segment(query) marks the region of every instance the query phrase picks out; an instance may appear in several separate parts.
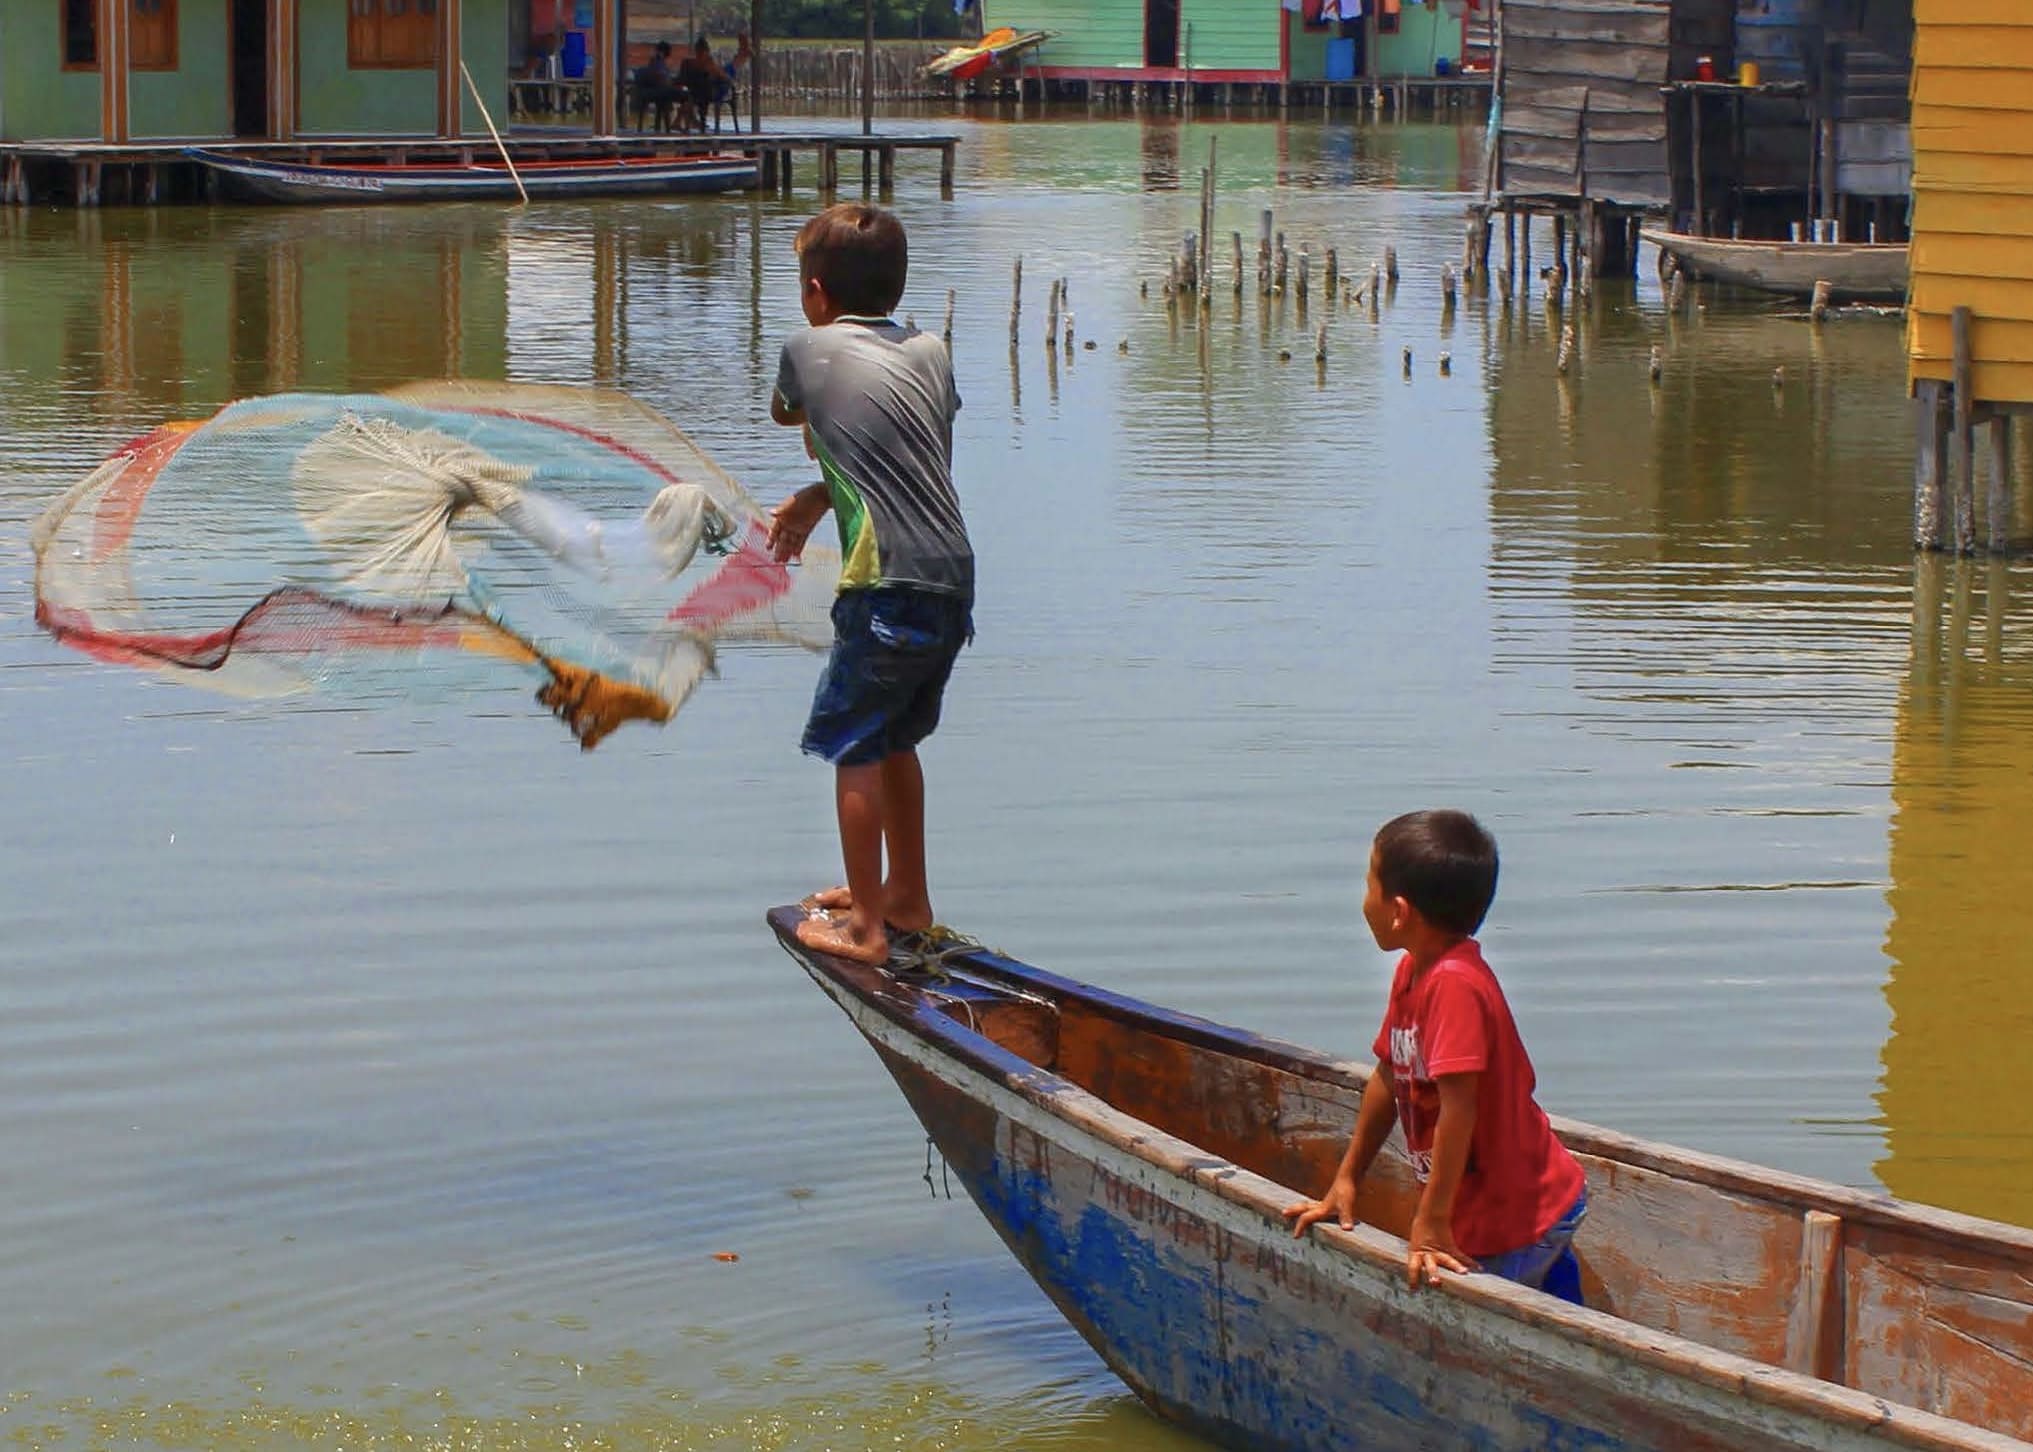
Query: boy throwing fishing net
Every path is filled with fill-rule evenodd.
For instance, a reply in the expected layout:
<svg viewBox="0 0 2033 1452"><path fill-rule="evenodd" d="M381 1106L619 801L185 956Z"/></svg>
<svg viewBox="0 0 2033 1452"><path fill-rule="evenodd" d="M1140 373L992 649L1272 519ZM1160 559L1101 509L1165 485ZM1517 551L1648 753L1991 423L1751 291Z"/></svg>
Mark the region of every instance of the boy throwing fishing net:
<svg viewBox="0 0 2033 1452"><path fill-rule="evenodd" d="M869 963L884 963L892 952L891 934L923 933L933 926L925 864L923 775L916 748L938 725L944 691L958 652L971 639L975 560L952 480L952 423L961 403L945 344L890 317L904 290L909 258L904 228L892 213L865 204L843 203L814 216L797 236L802 307L809 326L784 344L771 415L780 424L801 426L824 479L785 500L773 513L768 544L778 563L800 558L813 529L830 509L838 524L843 568L832 616L836 635L802 740L803 750L833 763L846 886L814 895L797 937L810 948Z"/></svg>

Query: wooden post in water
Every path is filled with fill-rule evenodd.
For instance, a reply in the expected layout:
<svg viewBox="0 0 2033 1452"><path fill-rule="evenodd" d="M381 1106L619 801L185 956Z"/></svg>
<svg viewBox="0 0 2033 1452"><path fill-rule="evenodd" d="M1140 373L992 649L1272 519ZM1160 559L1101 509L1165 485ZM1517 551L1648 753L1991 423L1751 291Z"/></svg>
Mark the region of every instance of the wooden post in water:
<svg viewBox="0 0 2033 1452"><path fill-rule="evenodd" d="M1330 246L1326 252L1324 268L1324 288L1327 300L1330 304L1337 300L1339 285L1338 249Z"/></svg>
<svg viewBox="0 0 2033 1452"><path fill-rule="evenodd" d="M1555 258L1551 286L1554 293L1564 293L1567 281L1567 228L1565 214L1556 212L1553 219Z"/></svg>
<svg viewBox="0 0 2033 1452"><path fill-rule="evenodd" d="M1532 235L1534 216L1528 209L1523 215L1523 223L1521 231L1521 257L1520 274L1524 292L1528 294L1534 278L1532 267Z"/></svg>
<svg viewBox="0 0 2033 1452"><path fill-rule="evenodd" d="M1232 240L1234 271L1234 282L1233 289L1236 296L1240 298L1244 291L1244 258L1241 234L1238 229L1232 232Z"/></svg>
<svg viewBox="0 0 2033 1452"><path fill-rule="evenodd" d="M1915 477L1915 547L1936 552L1944 547L1947 531L1948 498L1946 484L1950 416L1940 381L1922 379L1917 385L1917 443Z"/></svg>
<svg viewBox="0 0 2033 1452"><path fill-rule="evenodd" d="M1217 136L1210 135L1207 164L1203 173L1200 227L1200 253L1203 267L1209 275L1207 286L1202 289L1206 293L1211 293L1213 226L1217 180Z"/></svg>
<svg viewBox="0 0 2033 1452"><path fill-rule="evenodd" d="M863 136L872 135L874 80L875 0L864 0L864 34L861 95L862 131ZM865 173L868 158L865 150L863 156Z"/></svg>
<svg viewBox="0 0 2033 1452"><path fill-rule="evenodd" d="M751 0L749 33L751 47L749 84L750 134L759 135L761 130L762 62L763 35L762 30L763 0Z"/></svg>
<svg viewBox="0 0 2033 1452"><path fill-rule="evenodd" d="M953 334L953 325L957 290L949 288L947 296L942 336L950 351Z"/></svg>
<svg viewBox="0 0 2033 1452"><path fill-rule="evenodd" d="M1987 498L1988 546L1992 555L2003 555L2008 545L2011 498L2011 421L2009 415L1999 412L1990 421L1991 459Z"/></svg>
<svg viewBox="0 0 2033 1452"><path fill-rule="evenodd" d="M1814 285L1810 310L1811 321L1817 325L1826 321L1830 304L1831 284L1826 280L1817 280Z"/></svg>
<svg viewBox="0 0 2033 1452"><path fill-rule="evenodd" d="M1955 541L1958 554L1972 555L1975 548L1975 522L1973 428L1973 370L1971 340L1972 311L1967 306L1955 308L1952 314L1953 362Z"/></svg>
<svg viewBox="0 0 2033 1452"><path fill-rule="evenodd" d="M1310 254L1308 244L1302 243L1298 255L1297 290L1297 301L1302 310L1306 306L1309 294Z"/></svg>
<svg viewBox="0 0 2033 1452"><path fill-rule="evenodd" d="M1272 252L1273 214L1271 209L1266 208L1261 211L1258 256L1258 274L1259 294L1264 297L1270 296L1272 289Z"/></svg>
<svg viewBox="0 0 2033 1452"><path fill-rule="evenodd" d="M1013 262L1013 285L1009 329L1010 346L1014 350L1019 343L1023 260L1020 255Z"/></svg>
<svg viewBox="0 0 2033 1452"><path fill-rule="evenodd" d="M1056 341L1060 304L1060 283L1054 279L1049 290L1046 326L1044 335L1048 348L1053 347Z"/></svg>
<svg viewBox="0 0 2033 1452"><path fill-rule="evenodd" d="M1275 269L1273 292L1281 297L1286 291L1289 275L1289 254L1284 233L1280 231L1276 237Z"/></svg>
<svg viewBox="0 0 2033 1452"><path fill-rule="evenodd" d="M1386 245L1383 257L1383 272L1386 282L1394 287L1399 280L1399 273L1397 253L1394 245Z"/></svg>
<svg viewBox="0 0 2033 1452"><path fill-rule="evenodd" d="M1199 285L1198 239L1196 233L1189 232L1184 235L1180 252L1179 287L1182 292L1197 292Z"/></svg>

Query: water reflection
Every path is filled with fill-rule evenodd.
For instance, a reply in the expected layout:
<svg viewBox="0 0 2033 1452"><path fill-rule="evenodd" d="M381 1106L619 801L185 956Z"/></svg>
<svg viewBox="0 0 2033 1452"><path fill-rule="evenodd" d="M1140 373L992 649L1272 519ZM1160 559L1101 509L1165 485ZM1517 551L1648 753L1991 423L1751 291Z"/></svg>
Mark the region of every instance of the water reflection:
<svg viewBox="0 0 2033 1452"><path fill-rule="evenodd" d="M1442 307L1438 269L1460 257L1462 189L1480 186L1481 129L1197 116L970 123L955 200L900 182L921 322L956 289L962 486L983 554L982 630L939 740L942 911L1055 969L1348 1053L1368 1042L1381 976L1347 944L1364 830L1405 807L1456 800L1490 816L1507 854L1493 944L1552 1105L1621 1129L1956 1206L2033 1217L2011 1141L2013 988L1973 964L2009 961L2026 869L2008 853L2026 736L2027 573L1944 590L1916 645L1899 329L1852 319L1819 331L1760 304L1713 299L1668 318L1650 281L1549 311L1539 289ZM350 1435L393 1385L441 1387L479 1443L558 1445L576 1434L873 1445L1169 1446L964 1205L923 1200L924 1142L868 1052L760 940L755 910L834 868L823 782L794 756L806 661L745 656L681 724L578 759L515 691L359 713L213 709L66 658L33 631L24 531L41 504L141 428L261 390L370 388L447 372L622 386L682 425L765 501L811 477L794 439L766 422L779 340L798 321L792 236L815 202L808 185L791 201L324 212L0 213L0 537L0 692L13 746L1 788L33 825L0 860L13 897L0 1033L0 1157L22 1190L0 1209L0 1298L38 1337L11 1352L0 1390L139 1424L99 1372L124 1366L195 1413L193 1440L236 1436L244 1375ZM1391 246L1404 272L1375 308L1256 295L1253 247L1261 208L1360 285ZM1169 308L1159 289L1214 130L1222 182L1213 306ZM1046 286L1069 276L1084 350L1040 352ZM1017 348L1009 348L1009 277L1021 252L1029 285ZM803 1395L842 1407L839 1433L802 1419ZM1249 285L1233 294L1229 232L1244 233ZM1967 881L1992 902L1958 918Z"/></svg>
<svg viewBox="0 0 2033 1452"><path fill-rule="evenodd" d="M1896 721L1886 951L1893 963L1885 992L1893 1017L1879 1102L1887 1127L1886 1153L1875 1169L1891 1192L2021 1224L2033 1223L2033 1129L2024 1108L2033 1097L2033 1062L2024 1049L2033 1033L2033 981L2024 970L2025 944L2033 934L2033 900L2026 894L2022 848L2033 813L2033 653L2024 601L2014 611L2012 570L2002 561L1978 562L1925 556L1915 572L1912 658Z"/></svg>

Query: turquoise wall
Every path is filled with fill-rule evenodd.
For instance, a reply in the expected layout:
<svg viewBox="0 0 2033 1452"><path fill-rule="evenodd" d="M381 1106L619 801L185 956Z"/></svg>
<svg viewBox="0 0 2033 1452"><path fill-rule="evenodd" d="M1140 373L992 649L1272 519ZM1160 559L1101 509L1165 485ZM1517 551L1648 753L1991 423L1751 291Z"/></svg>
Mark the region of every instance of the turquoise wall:
<svg viewBox="0 0 2033 1452"><path fill-rule="evenodd" d="M346 0L302 0L299 18L299 50L302 87L297 126L303 134L434 134L437 125L436 82L434 70L353 70L346 65ZM508 0L464 0L462 23L462 56L500 125L505 119L509 45ZM462 127L470 134L485 135L484 119L468 94L463 100Z"/></svg>
<svg viewBox="0 0 2033 1452"><path fill-rule="evenodd" d="M433 71L352 71L346 65L346 0L301 0L299 42L302 90L298 126L304 133L433 134L436 129L436 83ZM61 10L54 0L0 0L0 140L94 139L100 132L100 79L97 72L65 72L61 65ZM180 0L178 71L136 71L129 77L130 135L140 138L218 138L232 134L229 28L231 0ZM465 62L499 122L505 118L509 47L509 0L464 0L462 47ZM470 96L464 96L462 123L467 134L485 136L484 119Z"/></svg>
<svg viewBox="0 0 2033 1452"><path fill-rule="evenodd" d="M1454 66L1458 66L1462 45L1462 23L1460 17L1449 17L1438 4L1408 5L1403 8L1400 31L1393 35L1375 35L1377 51L1375 73L1381 77L1434 75L1436 60L1444 57Z"/></svg>
<svg viewBox="0 0 2033 1452"><path fill-rule="evenodd" d="M1283 17L1289 34L1289 75L1294 81L1313 82L1325 79L1327 43L1339 35L1339 27L1311 28L1304 26L1300 15L1288 13Z"/></svg>
<svg viewBox="0 0 2033 1452"><path fill-rule="evenodd" d="M61 17L57 4L31 4L0 0L0 140L76 139L97 137L100 127L100 78L96 72L64 72L61 67Z"/></svg>
<svg viewBox="0 0 2033 1452"><path fill-rule="evenodd" d="M507 81L510 70L510 0L464 0L461 52L476 85L492 111L496 126L507 126ZM462 128L466 134L486 136L486 125L481 113L462 83Z"/></svg>
<svg viewBox="0 0 2033 1452"><path fill-rule="evenodd" d="M1374 48L1373 63L1365 75L1378 78L1434 75L1437 59L1446 58L1451 66L1459 64L1462 47L1462 22L1435 3L1414 5L1407 0L1401 11L1400 28L1394 35L1369 31L1369 41ZM1325 78L1327 43L1341 34L1338 26L1306 28L1298 14L1288 14L1291 75L1296 82L1317 82Z"/></svg>
<svg viewBox="0 0 2033 1452"><path fill-rule="evenodd" d="M351 69L347 61L347 0L300 0L298 46L301 87L297 121L301 133L430 134L436 131L436 77L432 69L403 70Z"/></svg>
<svg viewBox="0 0 2033 1452"><path fill-rule="evenodd" d="M1144 61L1144 0L982 0L985 27L992 29L1007 25L1022 31L1042 28L1057 34L1033 55L1037 64L1052 67L1139 67Z"/></svg>
<svg viewBox="0 0 2033 1452"><path fill-rule="evenodd" d="M1182 63L1186 58L1185 26L1191 25L1190 61L1194 69L1279 71L1281 64L1279 30L1282 14L1273 0L1184 0L1182 23Z"/></svg>
<svg viewBox="0 0 2033 1452"><path fill-rule="evenodd" d="M179 0L179 70L171 72L135 71L129 76L130 135L136 138L216 138L230 135L232 124L229 48L229 0Z"/></svg>
<svg viewBox="0 0 2033 1452"><path fill-rule="evenodd" d="M1145 62L1145 0L983 0L986 28L1010 26L1020 30L1044 29L1057 33L1036 55L1037 63L1049 67L1106 68L1140 68ZM1280 64L1278 0L1181 0L1180 61L1201 69L1277 71Z"/></svg>

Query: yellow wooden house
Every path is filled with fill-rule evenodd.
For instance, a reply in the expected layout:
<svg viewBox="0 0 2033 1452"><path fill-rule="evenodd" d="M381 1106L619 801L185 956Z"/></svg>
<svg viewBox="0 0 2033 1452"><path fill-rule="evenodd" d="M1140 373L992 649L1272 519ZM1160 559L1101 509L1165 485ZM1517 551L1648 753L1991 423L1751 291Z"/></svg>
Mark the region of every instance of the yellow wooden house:
<svg viewBox="0 0 2033 1452"><path fill-rule="evenodd" d="M1989 545L1996 551L2008 546L2012 473L2009 414L2033 405L2033 4L2026 0L1914 0L1916 30L1912 87L1914 189L1908 329L1911 383L1924 405L1916 539L1925 547L1945 545L1952 511L1954 544L1965 553L1975 548L1974 425L1989 421Z"/></svg>

